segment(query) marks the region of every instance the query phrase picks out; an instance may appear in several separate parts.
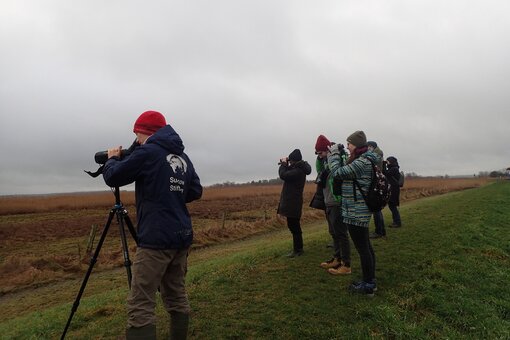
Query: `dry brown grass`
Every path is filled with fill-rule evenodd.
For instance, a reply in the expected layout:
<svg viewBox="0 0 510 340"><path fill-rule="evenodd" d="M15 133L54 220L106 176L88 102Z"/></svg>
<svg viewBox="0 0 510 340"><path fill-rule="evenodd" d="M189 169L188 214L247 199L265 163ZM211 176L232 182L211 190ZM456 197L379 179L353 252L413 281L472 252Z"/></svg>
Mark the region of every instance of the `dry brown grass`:
<svg viewBox="0 0 510 340"><path fill-rule="evenodd" d="M15 196L0 196L0 215L48 212L59 210L109 208L114 204L113 194L109 192L96 192L92 193L57 194L49 195ZM282 185L268 185L266 186L246 186L224 187L205 188L203 198L196 203L192 203L191 207L196 206L201 210L203 205L213 205L206 210L212 211L219 205L211 202L221 202L227 207L221 210L232 210L229 205L245 208L249 206L259 208L268 202L272 204L275 200L267 200L268 196L278 200ZM441 178L418 178L408 179L400 195L403 200L413 199L459 190L476 187L487 183L488 178L470 178L455 179ZM124 205L131 206L135 204L134 193L129 191L121 191L121 198ZM308 183L305 189L305 197L312 195L315 189L313 183Z"/></svg>
<svg viewBox="0 0 510 340"><path fill-rule="evenodd" d="M113 194L108 192L92 193L10 197L0 197L0 295L10 293L23 288L30 288L72 277L80 277L86 269L91 254L83 254L92 224L103 225L114 202ZM206 188L202 199L188 205L193 218L195 234L193 247L197 248L244 238L273 229L286 228L285 220L278 218L276 213L281 189L281 185ZM407 180L406 185L401 194L401 200L405 201L483 185L489 180L482 178L462 179L420 178ZM112 224L109 233L98 260L97 270L105 270L123 266L123 257L119 240L119 228ZM307 183L304 195L303 223L324 219L324 212L307 207L315 191L314 183ZM134 205L134 194L130 192L121 192L121 199L130 213L132 221L136 221ZM129 240L132 254L136 248L133 241Z"/></svg>

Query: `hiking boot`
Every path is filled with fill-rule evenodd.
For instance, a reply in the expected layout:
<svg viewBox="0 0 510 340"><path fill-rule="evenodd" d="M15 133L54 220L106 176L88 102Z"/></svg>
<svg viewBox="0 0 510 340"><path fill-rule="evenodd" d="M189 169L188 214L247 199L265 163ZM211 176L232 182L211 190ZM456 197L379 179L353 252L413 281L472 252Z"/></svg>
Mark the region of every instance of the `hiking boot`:
<svg viewBox="0 0 510 340"><path fill-rule="evenodd" d="M169 313L171 314L170 326L170 340L186 340L187 338L189 323L189 315L187 314L173 311Z"/></svg>
<svg viewBox="0 0 510 340"><path fill-rule="evenodd" d="M374 283L373 291L376 292L378 290L376 281L374 278L373 285ZM354 286L359 285L363 282L361 281L354 281L350 284Z"/></svg>
<svg viewBox="0 0 510 340"><path fill-rule="evenodd" d="M338 259L333 257L329 260L321 263L320 266L321 267L325 269L333 268L337 268L341 266L343 264Z"/></svg>
<svg viewBox="0 0 510 340"><path fill-rule="evenodd" d="M349 286L349 291L354 292L352 293L357 293L365 295L369 297L373 297L374 295L374 291L377 290L376 287L375 283L369 283L362 281L358 283L354 283Z"/></svg>
<svg viewBox="0 0 510 340"><path fill-rule="evenodd" d="M348 267L344 265L341 266L337 268L329 268L327 272L333 275L346 275L351 274L351 267Z"/></svg>
<svg viewBox="0 0 510 340"><path fill-rule="evenodd" d="M304 251L302 250L293 250L292 252L286 255L286 257L291 258L302 256L304 253Z"/></svg>
<svg viewBox="0 0 510 340"><path fill-rule="evenodd" d="M156 340L156 325L150 324L145 326L139 327L131 327L126 329L126 340Z"/></svg>
<svg viewBox="0 0 510 340"><path fill-rule="evenodd" d="M383 235L373 232L375 233L370 234L369 238L371 239L382 238L386 236L384 235Z"/></svg>

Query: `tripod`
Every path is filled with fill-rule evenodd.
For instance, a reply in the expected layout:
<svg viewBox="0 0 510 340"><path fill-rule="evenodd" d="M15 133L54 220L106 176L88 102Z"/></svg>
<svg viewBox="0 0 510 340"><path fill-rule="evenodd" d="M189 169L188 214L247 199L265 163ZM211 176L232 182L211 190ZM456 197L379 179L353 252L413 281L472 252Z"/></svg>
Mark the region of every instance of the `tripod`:
<svg viewBox="0 0 510 340"><path fill-rule="evenodd" d="M107 234L109 228L114 216L116 216L120 231L124 261L124 265L126 268L129 288L131 288L131 280L132 276L131 271L131 262L129 258L129 254L124 223L125 222L135 242L137 242L136 232L129 218L127 210L123 206L120 200L120 196L119 187L115 187L114 193L115 197L115 204L110 211L108 219L103 229L102 234L93 255L79 291L74 303L66 325L60 340L64 339L73 317L79 305L79 303L94 265L97 261L99 253Z"/></svg>

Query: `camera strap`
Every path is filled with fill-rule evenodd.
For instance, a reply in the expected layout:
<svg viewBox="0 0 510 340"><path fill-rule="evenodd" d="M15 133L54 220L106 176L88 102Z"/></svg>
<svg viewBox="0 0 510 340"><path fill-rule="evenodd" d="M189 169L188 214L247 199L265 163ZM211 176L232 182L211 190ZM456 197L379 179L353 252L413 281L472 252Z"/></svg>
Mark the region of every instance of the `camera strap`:
<svg viewBox="0 0 510 340"><path fill-rule="evenodd" d="M93 172L84 170L84 172L85 172L90 175L90 176L94 178L97 177L103 173L104 165L104 164L100 166L96 172Z"/></svg>

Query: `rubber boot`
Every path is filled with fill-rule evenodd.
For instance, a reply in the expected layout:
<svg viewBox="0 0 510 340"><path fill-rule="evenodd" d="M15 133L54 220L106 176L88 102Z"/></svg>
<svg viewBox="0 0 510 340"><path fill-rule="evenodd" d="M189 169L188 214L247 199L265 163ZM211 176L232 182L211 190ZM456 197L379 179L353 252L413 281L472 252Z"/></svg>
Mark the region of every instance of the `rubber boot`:
<svg viewBox="0 0 510 340"><path fill-rule="evenodd" d="M186 340L188 331L189 321L189 314L187 314L176 312L171 312L170 331L170 340Z"/></svg>
<svg viewBox="0 0 510 340"><path fill-rule="evenodd" d="M145 326L139 327L131 327L126 329L126 340L156 340L156 325L154 325L150 324Z"/></svg>

